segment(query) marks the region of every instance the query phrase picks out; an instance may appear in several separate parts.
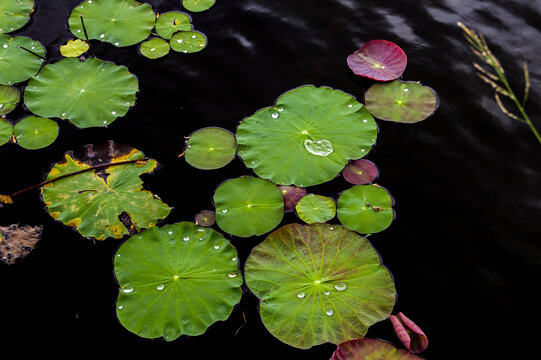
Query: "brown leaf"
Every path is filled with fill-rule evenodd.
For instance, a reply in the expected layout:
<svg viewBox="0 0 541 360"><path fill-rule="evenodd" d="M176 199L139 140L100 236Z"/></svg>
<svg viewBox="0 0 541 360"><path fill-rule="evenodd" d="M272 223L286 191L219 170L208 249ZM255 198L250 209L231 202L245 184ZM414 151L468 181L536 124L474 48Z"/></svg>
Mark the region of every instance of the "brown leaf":
<svg viewBox="0 0 541 360"><path fill-rule="evenodd" d="M6 227L0 226L0 261L1 261L9 265L14 263L17 259L22 258L32 251L36 245L37 241L41 238L42 230L42 226L35 226L37 227L28 226L20 227L16 225L10 225Z"/></svg>

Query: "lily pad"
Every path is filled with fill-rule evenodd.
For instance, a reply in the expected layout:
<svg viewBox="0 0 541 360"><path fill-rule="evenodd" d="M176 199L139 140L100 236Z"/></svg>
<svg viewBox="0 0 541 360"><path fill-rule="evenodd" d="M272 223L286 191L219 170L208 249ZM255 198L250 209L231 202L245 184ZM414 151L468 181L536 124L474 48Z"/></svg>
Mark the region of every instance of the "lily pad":
<svg viewBox="0 0 541 360"><path fill-rule="evenodd" d="M11 140L13 135L13 125L8 121L4 119L0 118L0 146L5 144Z"/></svg>
<svg viewBox="0 0 541 360"><path fill-rule="evenodd" d="M0 33L0 84L9 85L25 81L34 75L40 70L43 60L41 57L45 57L45 49L39 42L23 36L11 37Z"/></svg>
<svg viewBox="0 0 541 360"><path fill-rule="evenodd" d="M60 53L65 57L77 57L89 50L89 44L86 42L79 39L74 39L76 40L68 40L68 42L64 45L60 47Z"/></svg>
<svg viewBox="0 0 541 360"><path fill-rule="evenodd" d="M330 220L336 216L336 202L331 198L314 194L309 194L300 199L295 208L300 219L309 224L317 222L325 222Z"/></svg>
<svg viewBox="0 0 541 360"><path fill-rule="evenodd" d="M357 75L370 78L379 81L385 81L394 80L400 77L404 71L407 64L407 57L403 50L394 43L384 40L371 40L364 44L360 49L348 56L347 61L348 65L353 72Z"/></svg>
<svg viewBox="0 0 541 360"><path fill-rule="evenodd" d="M206 37L202 33L195 31L180 31L173 35L170 41L171 48L175 51L185 53L193 53L198 52L202 50L206 47L207 43Z"/></svg>
<svg viewBox="0 0 541 360"><path fill-rule="evenodd" d="M29 20L34 7L34 0L0 0L0 33L8 33L22 28Z"/></svg>
<svg viewBox="0 0 541 360"><path fill-rule="evenodd" d="M201 12L207 10L215 4L215 0L182 0L183 4L184 7L188 10L194 12Z"/></svg>
<svg viewBox="0 0 541 360"><path fill-rule="evenodd" d="M151 193L142 189L142 182L140 175L153 172L157 165L155 160L145 158L142 152L130 147L110 143L95 147L89 145L84 153L76 155L70 152L66 154L64 160L54 165L47 176L48 180L90 168L99 164L113 164L105 168L86 171L78 174L62 178L42 187L42 196L49 213L54 218L68 226L74 227L82 236L102 240L111 237L119 239L126 235L135 233L144 228L153 227L159 219L165 218L172 209ZM138 161L120 165L113 165L126 161Z"/></svg>
<svg viewBox="0 0 541 360"><path fill-rule="evenodd" d="M213 322L228 319L236 303L240 302L242 278L239 271L236 251L226 239L214 230L200 227L187 221L159 228L155 227L127 240L118 250L114 262L115 272L120 288L117 304L117 316L121 323L130 331L144 338L155 338L162 337L170 342L182 335L201 335Z"/></svg>
<svg viewBox="0 0 541 360"><path fill-rule="evenodd" d="M284 198L284 209L286 212L294 210L296 206L300 199L301 199L305 196L307 192L305 188L298 187L289 185L282 185L278 187L281 191Z"/></svg>
<svg viewBox="0 0 541 360"><path fill-rule="evenodd" d="M59 126L54 120L33 116L29 116L22 119L15 124L13 132L17 143L23 148L31 150L41 149L50 145L56 140L59 132Z"/></svg>
<svg viewBox="0 0 541 360"><path fill-rule="evenodd" d="M142 55L148 58L153 59L159 58L164 56L168 54L170 50L170 46L168 42L163 39L159 38L152 38L152 39L145 41L140 44L139 50Z"/></svg>
<svg viewBox="0 0 541 360"><path fill-rule="evenodd" d="M183 13L177 12L166 12L159 15L156 21L155 27L157 34L161 37L165 39L171 39L174 33L181 31L191 31L192 29L191 20L189 16Z"/></svg>
<svg viewBox="0 0 541 360"><path fill-rule="evenodd" d="M146 3L142 3L132 0L86 0L76 7L72 12L69 19L69 26L72 33L76 36L86 40L86 36L90 39L98 40L110 43L118 47L123 47L136 44L146 39L150 34L155 25L156 16L150 5Z"/></svg>
<svg viewBox="0 0 541 360"><path fill-rule="evenodd" d="M344 169L342 173L345 179L350 183L355 185L359 185L370 184L376 179L379 173L378 169L374 163L368 160L362 159L357 159L359 160L350 161Z"/></svg>
<svg viewBox="0 0 541 360"><path fill-rule="evenodd" d="M362 234L370 234L379 232L387 228L392 222L394 218L393 200L389 193L384 189L375 185L357 185L343 192L340 196L337 202L337 212L338 218L343 225Z"/></svg>
<svg viewBox="0 0 541 360"><path fill-rule="evenodd" d="M201 226L205 227L209 227L213 225L215 222L215 213L212 211L206 210L204 210L200 212L195 216L195 224Z"/></svg>
<svg viewBox="0 0 541 360"><path fill-rule="evenodd" d="M25 103L29 110L40 116L51 118L56 117L69 120L75 125L82 128L103 126L107 126L118 117L124 116L135 103L135 95L138 90L138 82L135 76L129 72L126 67L120 66L94 58L90 58L85 61L81 61L77 58L65 58L56 63L44 66L38 75L32 78L25 90L24 97Z"/></svg>
<svg viewBox="0 0 541 360"><path fill-rule="evenodd" d="M438 106L438 100L434 91L430 88L414 82L403 82L398 80L389 83L372 85L367 91L365 95L365 102L366 106L373 116L379 119L404 123L413 123L421 121L427 118L434 113Z"/></svg>
<svg viewBox="0 0 541 360"><path fill-rule="evenodd" d="M395 289L391 275L381 263L378 254L366 239L342 226L317 223L310 225L289 224L270 234L265 240L254 248L248 258L245 268L245 279L247 285L260 301L260 312L263 323L273 336L290 345L300 348L307 348L327 342L338 344L351 339L364 336L368 328L376 322L386 319L392 310L395 300Z"/></svg>
<svg viewBox="0 0 541 360"><path fill-rule="evenodd" d="M4 85L0 85L0 115L5 115L9 113L16 108L19 102L20 98L20 94L17 88L10 86Z"/></svg>
<svg viewBox="0 0 541 360"><path fill-rule="evenodd" d="M228 180L221 184L217 189L214 195L214 202L216 209L216 221L219 227L226 232L241 237L248 237L254 235L261 235L267 233L277 226L282 220L284 212L284 202L283 197L279 189L272 183L266 180L248 176L244 176L239 178Z"/></svg>
<svg viewBox="0 0 541 360"><path fill-rule="evenodd" d="M197 130L190 135L186 143L185 159L190 165L199 169L207 170L220 168L228 164L235 157L237 144L234 134L224 129L216 127L208 127Z"/></svg>
<svg viewBox="0 0 541 360"><path fill-rule="evenodd" d="M376 339L355 339L339 345L337 350L333 354L331 360L369 360L373 359L382 360L422 360L421 358L402 349L398 349L390 343Z"/></svg>
<svg viewBox="0 0 541 360"><path fill-rule="evenodd" d="M316 87L307 85L287 92L278 98L274 107L263 108L241 122L237 129L238 153L248 167L253 169L258 176L282 185L292 184L301 187L319 184L332 180L344 167L349 160L361 158L369 152L377 137L377 124L366 108L350 95L327 87Z"/></svg>

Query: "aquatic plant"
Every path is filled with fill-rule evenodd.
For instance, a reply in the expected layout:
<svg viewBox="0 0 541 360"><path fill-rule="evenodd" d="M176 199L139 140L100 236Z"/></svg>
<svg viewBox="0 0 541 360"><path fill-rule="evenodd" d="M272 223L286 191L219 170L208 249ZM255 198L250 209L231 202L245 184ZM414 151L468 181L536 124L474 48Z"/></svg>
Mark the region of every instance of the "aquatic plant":
<svg viewBox="0 0 541 360"><path fill-rule="evenodd" d="M356 339L340 344L337 349L333 354L331 360L366 360L370 359L387 360L422 360L420 357L402 349L398 349L391 344L385 341L377 339L364 339Z"/></svg>
<svg viewBox="0 0 541 360"><path fill-rule="evenodd" d="M195 12L199 12L207 10L214 5L216 0L182 0L182 3L185 8L190 11Z"/></svg>
<svg viewBox="0 0 541 360"><path fill-rule="evenodd" d="M34 0L0 0L0 34L7 33L17 30L23 27L29 20L34 8Z"/></svg>
<svg viewBox="0 0 541 360"><path fill-rule="evenodd" d="M20 94L18 89L12 86L4 85L0 85L0 116L6 115L15 109L18 104L20 100Z"/></svg>
<svg viewBox="0 0 541 360"><path fill-rule="evenodd" d="M21 147L31 150L37 150L48 146L54 142L58 136L59 130L58 124L53 120L46 118L31 116L27 116L18 121L14 126L13 133L15 140Z"/></svg>
<svg viewBox="0 0 541 360"><path fill-rule="evenodd" d="M201 33L196 31L181 31L176 33L172 36L170 41L171 47L174 51L184 53L193 53L201 51L205 48L207 44L207 40L205 36Z"/></svg>
<svg viewBox="0 0 541 360"><path fill-rule="evenodd" d="M296 205L307 193L306 188L302 188L290 185L280 185L279 188L284 198L284 209L286 212L294 210Z"/></svg>
<svg viewBox="0 0 541 360"><path fill-rule="evenodd" d="M215 215L214 211L207 210L203 210L197 214L196 215L194 219L195 224L204 227L209 227L215 224Z"/></svg>
<svg viewBox="0 0 541 360"><path fill-rule="evenodd" d="M232 161L236 154L237 144L234 134L225 129L214 127L207 127L195 131L187 138L185 151L183 154L187 163L196 168L206 170L217 169L225 166Z"/></svg>
<svg viewBox="0 0 541 360"><path fill-rule="evenodd" d="M397 315L393 315L389 316L394 328L396 333L400 340L409 351L413 353L421 353L426 349L428 345L428 341L427 337L421 329L412 321L403 314L400 311Z"/></svg>
<svg viewBox="0 0 541 360"><path fill-rule="evenodd" d="M190 17L184 13L171 11L164 13L158 15L155 25L155 29L157 34L164 39L170 39L176 33L180 31L192 31L192 26Z"/></svg>
<svg viewBox="0 0 541 360"><path fill-rule="evenodd" d="M80 39L76 39L74 40L68 40L68 42L64 45L60 47L60 53L65 57L78 57L80 56L89 50L89 45L87 42Z"/></svg>
<svg viewBox="0 0 541 360"><path fill-rule="evenodd" d="M37 73L40 69L44 60L45 53L45 49L38 41L22 36L11 37L8 35L0 34L0 57L1 61L0 72L0 84L9 85L25 81Z"/></svg>
<svg viewBox="0 0 541 360"><path fill-rule="evenodd" d="M13 135L13 125L8 121L4 119L0 118L0 146L3 145L11 140Z"/></svg>
<svg viewBox="0 0 541 360"><path fill-rule="evenodd" d="M324 196L313 194L309 194L300 199L295 208L298 217L303 221L308 224L319 222L323 223L328 221L335 217L336 213L336 202L331 198Z"/></svg>
<svg viewBox="0 0 541 360"><path fill-rule="evenodd" d="M376 179L379 174L379 171L376 165L372 162L368 160L364 159L357 159L349 162L343 169L342 174L345 180L352 184L357 185L361 185L370 184Z"/></svg>
<svg viewBox="0 0 541 360"><path fill-rule="evenodd" d="M13 224L5 227L0 225L0 262L2 262L9 265L15 263L16 260L23 258L33 250L39 240L40 240L43 228L42 226L21 226Z"/></svg>
<svg viewBox="0 0 541 360"><path fill-rule="evenodd" d="M151 59L155 59L160 58L168 54L171 48L169 43L165 40L161 38L152 38L141 43L139 47L139 52L144 56Z"/></svg>
<svg viewBox="0 0 541 360"><path fill-rule="evenodd" d="M403 50L397 45L391 42L384 40L371 40L362 45L358 50L347 57L347 62L350 69L357 75L380 81L384 81L395 80L401 76L407 64L407 57Z"/></svg>

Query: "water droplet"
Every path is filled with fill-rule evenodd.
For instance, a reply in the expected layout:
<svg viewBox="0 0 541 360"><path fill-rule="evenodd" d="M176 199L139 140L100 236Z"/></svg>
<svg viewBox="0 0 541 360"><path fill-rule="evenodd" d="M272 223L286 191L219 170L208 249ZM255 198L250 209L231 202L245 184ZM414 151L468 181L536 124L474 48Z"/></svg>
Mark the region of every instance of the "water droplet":
<svg viewBox="0 0 541 360"><path fill-rule="evenodd" d="M4 107L4 105L2 104L0 104L0 109Z"/></svg>
<svg viewBox="0 0 541 360"><path fill-rule="evenodd" d="M123 309L123 305L119 305L118 308L119 310Z"/></svg>
<svg viewBox="0 0 541 360"><path fill-rule="evenodd" d="M328 228L331 230L335 229L331 226L331 227Z"/></svg>
<svg viewBox="0 0 541 360"><path fill-rule="evenodd" d="M151 52L155 51L155 48L151 48L150 50Z"/></svg>
<svg viewBox="0 0 541 360"><path fill-rule="evenodd" d="M107 121L103 121L103 124L107 124Z"/></svg>
<svg viewBox="0 0 541 360"><path fill-rule="evenodd" d="M323 139L315 141L308 139L304 141L304 146L309 153L319 156L327 156L331 154L334 150L332 144L329 140Z"/></svg>
<svg viewBox="0 0 541 360"><path fill-rule="evenodd" d="M201 228L197 229L198 232L204 232L205 230Z"/></svg>
<svg viewBox="0 0 541 360"><path fill-rule="evenodd" d="M328 291L323 292L326 294L324 295L328 295L326 296L330 295L330 292Z"/></svg>
<svg viewBox="0 0 541 360"><path fill-rule="evenodd" d="M218 245L216 245L212 247L216 250L220 249L220 246Z"/></svg>
<svg viewBox="0 0 541 360"><path fill-rule="evenodd" d="M372 142L375 142L375 139L371 139Z"/></svg>
<svg viewBox="0 0 541 360"><path fill-rule="evenodd" d="M184 41L182 39L178 39L177 42L177 43L181 43Z"/></svg>
<svg viewBox="0 0 541 360"><path fill-rule="evenodd" d="M237 257L234 257L231 259L233 262L237 261Z"/></svg>
<svg viewBox="0 0 541 360"><path fill-rule="evenodd" d="M348 104L348 107L351 108L354 106L352 104Z"/></svg>
<svg viewBox="0 0 541 360"><path fill-rule="evenodd" d="M347 285L346 284L342 282L339 282L335 284L334 287L337 291L343 291L347 289Z"/></svg>
<svg viewBox="0 0 541 360"><path fill-rule="evenodd" d="M188 236L184 236L183 239L183 241L189 241L190 239L190 237Z"/></svg>
<svg viewBox="0 0 541 360"><path fill-rule="evenodd" d="M66 114L67 113L62 113L61 115L63 118Z"/></svg>
<svg viewBox="0 0 541 360"><path fill-rule="evenodd" d="M192 35L191 37L195 39L196 37L196 35Z"/></svg>
<svg viewBox="0 0 541 360"><path fill-rule="evenodd" d="M112 115L116 115L117 114L116 111L112 111L112 113L111 111Z"/></svg>
<svg viewBox="0 0 541 360"><path fill-rule="evenodd" d="M410 90L408 88L404 88L404 92L408 92Z"/></svg>
<svg viewBox="0 0 541 360"><path fill-rule="evenodd" d="M79 29L78 28L77 33L80 33L81 31L81 29Z"/></svg>
<svg viewBox="0 0 541 360"><path fill-rule="evenodd" d="M134 288L131 286L127 286L129 287L125 287L121 290L125 293L130 293L134 291Z"/></svg>
<svg viewBox="0 0 541 360"><path fill-rule="evenodd" d="M226 209L222 209L221 212L225 214L226 213L229 211Z"/></svg>
<svg viewBox="0 0 541 360"><path fill-rule="evenodd" d="M105 36L105 34L101 33L103 34L100 34L99 38L103 39Z"/></svg>
<svg viewBox="0 0 541 360"><path fill-rule="evenodd" d="M161 284L157 285L156 289L159 291L160 291L164 290L165 286L164 284Z"/></svg>
<svg viewBox="0 0 541 360"><path fill-rule="evenodd" d="M168 231L168 234L171 235L173 234L173 231Z"/></svg>
<svg viewBox="0 0 541 360"><path fill-rule="evenodd" d="M8 48L8 45L7 44L3 44L3 48Z"/></svg>
<svg viewBox="0 0 541 360"><path fill-rule="evenodd" d="M114 44L115 46L119 46L121 44L119 42L115 42Z"/></svg>
<svg viewBox="0 0 541 360"><path fill-rule="evenodd" d="M283 112L284 108L282 107L278 108L279 113L280 112Z"/></svg>
<svg viewBox="0 0 541 360"><path fill-rule="evenodd" d="M363 123L367 123L368 121L368 119L363 119Z"/></svg>
<svg viewBox="0 0 541 360"><path fill-rule="evenodd" d="M365 149L361 149L361 152L365 152Z"/></svg>
<svg viewBox="0 0 541 360"><path fill-rule="evenodd" d="M334 314L333 310L331 309L329 309L325 311L326 315L330 316Z"/></svg>
<svg viewBox="0 0 541 360"><path fill-rule="evenodd" d="M385 65L383 65L382 64L381 69L385 69Z"/></svg>
<svg viewBox="0 0 541 360"><path fill-rule="evenodd" d="M275 112L271 114L271 117L274 119L280 118L278 117L280 116L279 113Z"/></svg>
<svg viewBox="0 0 541 360"><path fill-rule="evenodd" d="M305 293L301 291L302 292L298 292L296 296L297 296L297 298L301 299L305 297Z"/></svg>
<svg viewBox="0 0 541 360"><path fill-rule="evenodd" d="M237 276L237 272L231 272L226 275L230 278L235 278Z"/></svg>

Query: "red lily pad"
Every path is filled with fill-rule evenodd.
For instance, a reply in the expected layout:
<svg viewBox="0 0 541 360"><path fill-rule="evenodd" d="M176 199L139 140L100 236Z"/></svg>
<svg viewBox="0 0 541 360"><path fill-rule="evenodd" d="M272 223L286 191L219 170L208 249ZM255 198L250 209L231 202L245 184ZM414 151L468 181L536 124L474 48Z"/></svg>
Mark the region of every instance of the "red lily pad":
<svg viewBox="0 0 541 360"><path fill-rule="evenodd" d="M204 210L200 212L195 216L195 224L204 227L209 227L215 224L215 213L212 211L208 210Z"/></svg>
<svg viewBox="0 0 541 360"><path fill-rule="evenodd" d="M378 169L374 163L368 160L362 159L357 159L349 162L344 169L342 173L345 180L352 184L357 185L371 184L377 177L379 173Z"/></svg>
<svg viewBox="0 0 541 360"><path fill-rule="evenodd" d="M369 339L364 338L353 340L340 344L337 349L333 354L331 360L370 360L374 359L381 360L422 360L421 358L405 350L399 349L387 342L376 339Z"/></svg>
<svg viewBox="0 0 541 360"><path fill-rule="evenodd" d="M360 49L348 56L347 61L348 65L353 72L358 75L379 81L387 81L394 80L400 77L404 71L407 64L407 57L404 51L397 45L391 42L384 40L372 40L362 45Z"/></svg>
<svg viewBox="0 0 541 360"><path fill-rule="evenodd" d="M294 186L285 185L283 186L279 186L280 191L281 191L284 198L284 209L286 212L294 210L296 205L307 193L306 189Z"/></svg>
<svg viewBox="0 0 541 360"><path fill-rule="evenodd" d="M428 345L428 341L427 337L421 329L412 321L403 314L400 311L396 316L394 315L389 316L394 328L397 335L401 341L408 350L413 353L420 353L426 349Z"/></svg>

